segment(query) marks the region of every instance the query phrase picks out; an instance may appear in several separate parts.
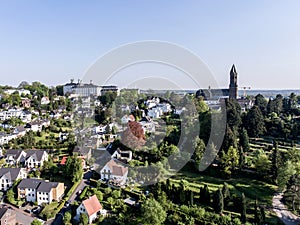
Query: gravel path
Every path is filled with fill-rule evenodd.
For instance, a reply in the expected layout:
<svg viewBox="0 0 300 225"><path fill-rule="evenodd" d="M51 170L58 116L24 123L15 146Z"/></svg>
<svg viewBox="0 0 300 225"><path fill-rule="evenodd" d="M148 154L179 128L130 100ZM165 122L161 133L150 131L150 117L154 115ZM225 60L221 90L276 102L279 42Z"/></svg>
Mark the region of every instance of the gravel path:
<svg viewBox="0 0 300 225"><path fill-rule="evenodd" d="M289 211L287 209L283 203L282 202L283 195L281 192L280 194L276 194L273 198L273 209L282 222L286 225L300 225L300 218Z"/></svg>

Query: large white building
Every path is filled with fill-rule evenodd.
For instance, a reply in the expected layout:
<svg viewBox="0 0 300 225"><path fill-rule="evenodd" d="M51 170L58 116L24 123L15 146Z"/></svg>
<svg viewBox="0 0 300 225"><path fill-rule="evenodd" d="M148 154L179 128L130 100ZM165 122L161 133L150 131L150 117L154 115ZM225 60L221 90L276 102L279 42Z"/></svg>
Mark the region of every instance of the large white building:
<svg viewBox="0 0 300 225"><path fill-rule="evenodd" d="M120 91L119 88L117 86L111 85L99 86L92 83L92 81L89 82L91 83L83 83L79 80L78 79L78 83L74 83L74 82L72 79L71 82L64 85L63 89L64 95L69 94L74 94L79 97L99 96L104 94L110 91L113 92L117 93L118 96Z"/></svg>
<svg viewBox="0 0 300 225"><path fill-rule="evenodd" d="M101 95L101 87L92 83L92 80L89 84L85 83L82 83L79 79L78 83L74 83L72 79L71 82L64 85L63 89L64 95L69 94L74 94L78 96L78 97L82 97L97 96Z"/></svg>

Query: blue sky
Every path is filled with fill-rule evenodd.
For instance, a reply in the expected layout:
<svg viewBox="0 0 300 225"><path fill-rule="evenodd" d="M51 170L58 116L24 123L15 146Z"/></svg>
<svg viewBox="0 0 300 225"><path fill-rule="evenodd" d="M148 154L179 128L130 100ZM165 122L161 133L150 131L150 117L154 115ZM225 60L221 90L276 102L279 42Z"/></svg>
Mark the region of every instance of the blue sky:
<svg viewBox="0 0 300 225"><path fill-rule="evenodd" d="M21 81L26 80L31 82L37 80L50 85L66 83L71 78L79 78L83 77L88 67L99 57L115 47L132 42L146 40L160 40L179 44L196 53L208 66L213 73L220 86L228 86L228 75L231 65L235 64L239 73L239 86L250 86L254 89L299 89L300 61L300 1L280 1L272 0L242 1L224 0L194 1L133 1L129 0L97 1L56 1L8 0L0 2L0 84L18 85Z"/></svg>

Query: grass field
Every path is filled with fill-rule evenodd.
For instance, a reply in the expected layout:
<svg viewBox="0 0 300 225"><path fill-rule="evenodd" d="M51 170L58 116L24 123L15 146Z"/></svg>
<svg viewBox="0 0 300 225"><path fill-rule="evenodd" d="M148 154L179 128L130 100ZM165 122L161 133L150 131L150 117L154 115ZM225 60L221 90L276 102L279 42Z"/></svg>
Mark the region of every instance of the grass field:
<svg viewBox="0 0 300 225"><path fill-rule="evenodd" d="M190 172L195 170L191 169L191 164L185 167L169 180L176 186L179 185L182 180L186 180L187 188L195 192L199 193L202 186L207 185L211 193L211 194L219 188L224 186L223 185L225 181L228 185L231 193L231 195L241 196L242 192L246 196L248 208L247 211L247 216L248 220L254 220L254 213L253 209L255 200L257 199L260 205L265 207L266 219L267 224L281 224L279 220L275 214L272 210L272 200L273 196L277 189L275 185L249 177L249 175L246 177L241 177L229 179L227 180L215 177L210 176L202 173L194 172ZM239 215L238 211L231 203L225 211L226 214ZM200 196L195 196L196 199Z"/></svg>
<svg viewBox="0 0 300 225"><path fill-rule="evenodd" d="M188 188L196 192L200 192L200 188L206 184L211 191L216 191L218 188L223 186L224 182L228 183L230 191L234 194L241 195L243 192L247 198L254 201L256 198L260 202L266 205L271 205L273 195L277 187L262 181L256 180L249 178L234 178L227 180L210 176L195 172L191 172L187 167L178 172L175 177L174 175L171 179L172 182L179 184L182 179L186 180L188 183Z"/></svg>

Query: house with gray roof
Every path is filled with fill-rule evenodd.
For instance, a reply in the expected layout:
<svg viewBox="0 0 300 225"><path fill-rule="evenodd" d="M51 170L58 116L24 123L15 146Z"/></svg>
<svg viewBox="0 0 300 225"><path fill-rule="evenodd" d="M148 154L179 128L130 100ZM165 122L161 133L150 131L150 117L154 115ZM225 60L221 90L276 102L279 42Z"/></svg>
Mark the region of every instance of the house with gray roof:
<svg viewBox="0 0 300 225"><path fill-rule="evenodd" d="M42 150L28 150L26 153L25 166L29 168L42 167L45 161L47 161L49 156L47 152L48 151Z"/></svg>
<svg viewBox="0 0 300 225"><path fill-rule="evenodd" d="M18 186L18 197L21 198L25 198L27 202L35 202L36 200L36 190L40 184L41 180L37 179L23 179Z"/></svg>
<svg viewBox="0 0 300 225"><path fill-rule="evenodd" d="M44 162L47 161L49 156L46 150L27 150L29 151L11 149L9 151L8 149L5 155L6 163L10 165L16 165L20 164L24 165L29 168L34 168L43 166Z"/></svg>
<svg viewBox="0 0 300 225"><path fill-rule="evenodd" d="M7 150L5 155L6 163L10 165L14 165L21 164L25 162L26 154L27 153L23 150L19 149L11 149Z"/></svg>
<svg viewBox="0 0 300 225"><path fill-rule="evenodd" d="M27 176L27 174L25 170L21 168L0 168L0 190L3 191L7 191L13 184L16 180L21 179L25 179Z"/></svg>
<svg viewBox="0 0 300 225"><path fill-rule="evenodd" d="M58 201L62 199L64 192L64 185L63 183L53 182L46 181L38 179L23 179L18 186L18 197L21 198L25 198L27 202L37 202L38 205L46 204L50 204L53 200Z"/></svg>

